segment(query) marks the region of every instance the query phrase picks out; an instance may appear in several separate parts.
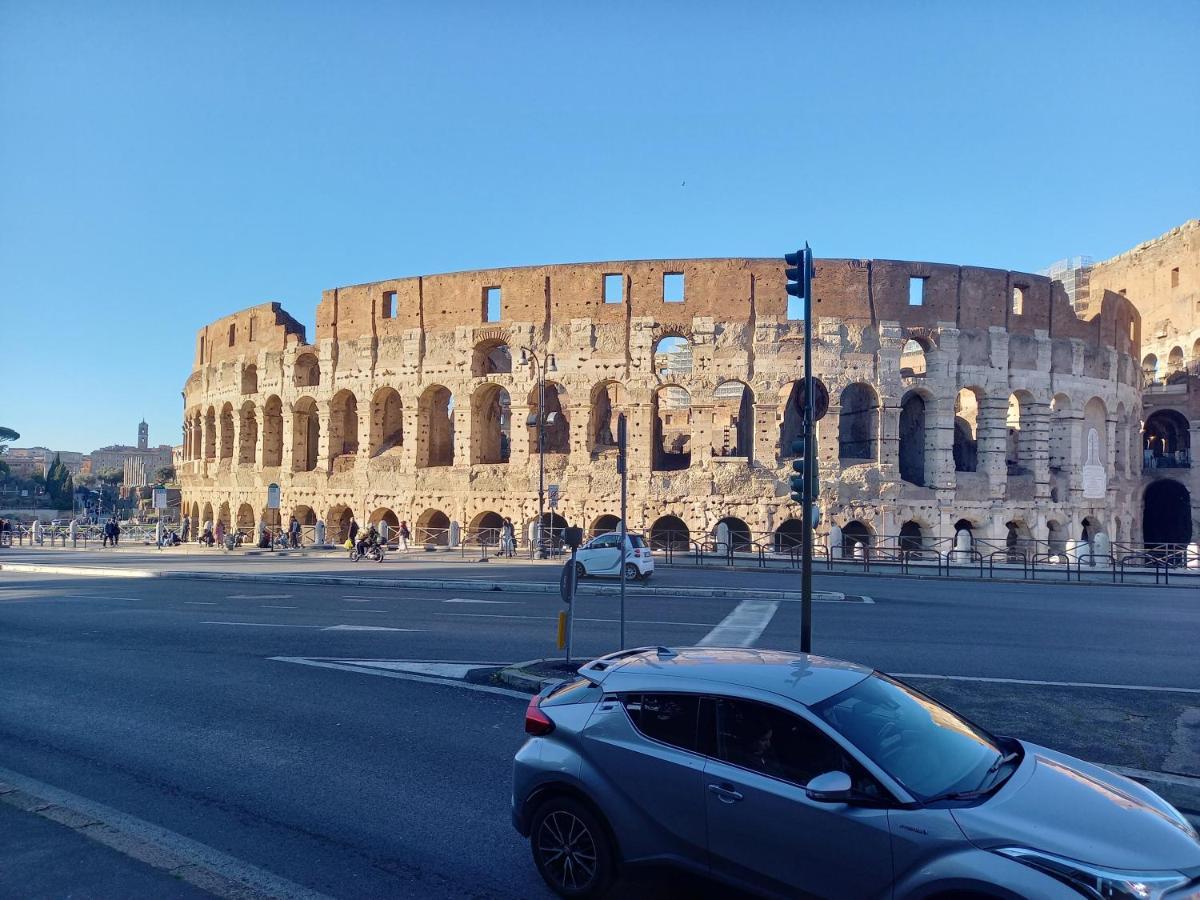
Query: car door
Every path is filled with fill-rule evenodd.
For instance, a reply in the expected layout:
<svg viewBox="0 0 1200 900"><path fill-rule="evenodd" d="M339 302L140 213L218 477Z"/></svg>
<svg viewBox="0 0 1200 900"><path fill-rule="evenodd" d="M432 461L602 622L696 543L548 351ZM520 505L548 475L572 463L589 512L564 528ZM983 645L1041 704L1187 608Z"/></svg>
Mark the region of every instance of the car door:
<svg viewBox="0 0 1200 900"><path fill-rule="evenodd" d="M706 699L701 717L702 729L712 728L703 778L710 863L714 871L788 896L843 897L889 896L893 875L887 809L814 802L806 797L804 786L815 776L828 771L847 771L858 789L883 798L883 789L830 738L802 717L776 706L737 698Z"/></svg>
<svg viewBox="0 0 1200 900"><path fill-rule="evenodd" d="M588 555L585 565L589 575L614 575L619 574L618 564L620 559L620 552L618 546L619 536L614 534L607 534L594 539L588 547Z"/></svg>
<svg viewBox="0 0 1200 900"><path fill-rule="evenodd" d="M707 854L704 802L701 781L705 759L696 750L699 695L663 693L631 693L605 696L590 717L584 731L587 764L596 770L591 779L585 770L580 776L596 789L596 799L609 816L625 859L671 858L703 868Z"/></svg>

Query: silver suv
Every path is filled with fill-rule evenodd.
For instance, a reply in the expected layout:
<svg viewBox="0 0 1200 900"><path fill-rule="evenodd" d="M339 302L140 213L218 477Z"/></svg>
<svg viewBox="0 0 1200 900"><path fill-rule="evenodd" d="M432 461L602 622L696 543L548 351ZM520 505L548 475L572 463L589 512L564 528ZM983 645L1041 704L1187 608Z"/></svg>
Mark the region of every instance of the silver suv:
<svg viewBox="0 0 1200 900"><path fill-rule="evenodd" d="M513 820L519 832L530 839L535 864L548 885L562 897L602 897L623 865L650 862L675 864L753 892L788 897L1200 898L1200 838L1184 816L1150 790L1097 766L1017 739L994 736L902 682L856 664L809 655L749 649L643 648L604 656L580 668L581 678L549 688L532 699L526 712L528 739L515 758Z"/></svg>

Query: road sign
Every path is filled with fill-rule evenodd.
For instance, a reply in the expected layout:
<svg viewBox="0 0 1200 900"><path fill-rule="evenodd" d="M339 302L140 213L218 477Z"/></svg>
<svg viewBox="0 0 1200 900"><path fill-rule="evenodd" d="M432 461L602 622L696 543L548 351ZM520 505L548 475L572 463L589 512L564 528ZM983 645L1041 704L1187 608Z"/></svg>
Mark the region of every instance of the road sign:
<svg viewBox="0 0 1200 900"><path fill-rule="evenodd" d="M819 421L824 418L828 411L829 403L829 391L819 379L814 378L813 384L814 404L814 414L813 421ZM803 414L805 405L805 399L803 387L803 379L797 382L798 388L792 393L793 405L797 413Z"/></svg>
<svg viewBox="0 0 1200 900"><path fill-rule="evenodd" d="M555 484L550 484L547 489L549 504L552 509L557 508L559 499L559 485Z"/></svg>
<svg viewBox="0 0 1200 900"><path fill-rule="evenodd" d="M155 487L153 490L153 508L159 510L165 510L168 508L167 497L167 491L165 487Z"/></svg>
<svg viewBox="0 0 1200 900"><path fill-rule="evenodd" d="M280 486L276 483L271 483L267 489L267 509L280 509Z"/></svg>

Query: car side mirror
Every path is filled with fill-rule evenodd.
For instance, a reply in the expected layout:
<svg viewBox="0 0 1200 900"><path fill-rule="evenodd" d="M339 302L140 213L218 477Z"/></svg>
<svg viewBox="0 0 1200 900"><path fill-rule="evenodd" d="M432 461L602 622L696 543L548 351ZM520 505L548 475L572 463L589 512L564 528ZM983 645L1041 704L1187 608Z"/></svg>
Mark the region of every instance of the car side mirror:
<svg viewBox="0 0 1200 900"><path fill-rule="evenodd" d="M806 788L806 796L811 800L824 803L845 803L850 801L852 796L852 782L849 775L841 771L830 771L817 776L810 780Z"/></svg>

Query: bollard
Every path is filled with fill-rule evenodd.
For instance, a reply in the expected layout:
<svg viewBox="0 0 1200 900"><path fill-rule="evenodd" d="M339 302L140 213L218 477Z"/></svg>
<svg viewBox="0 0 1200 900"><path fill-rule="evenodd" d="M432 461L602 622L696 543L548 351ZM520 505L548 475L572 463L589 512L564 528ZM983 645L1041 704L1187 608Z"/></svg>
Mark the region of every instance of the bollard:
<svg viewBox="0 0 1200 900"><path fill-rule="evenodd" d="M326 526L322 519L316 523L315 530L315 543L319 546L324 545L326 540Z"/></svg>
<svg viewBox="0 0 1200 900"><path fill-rule="evenodd" d="M560 611L558 615L557 624L557 632L556 645L558 650L563 650L566 645L567 621L567 611Z"/></svg>

